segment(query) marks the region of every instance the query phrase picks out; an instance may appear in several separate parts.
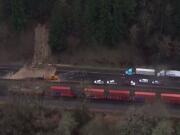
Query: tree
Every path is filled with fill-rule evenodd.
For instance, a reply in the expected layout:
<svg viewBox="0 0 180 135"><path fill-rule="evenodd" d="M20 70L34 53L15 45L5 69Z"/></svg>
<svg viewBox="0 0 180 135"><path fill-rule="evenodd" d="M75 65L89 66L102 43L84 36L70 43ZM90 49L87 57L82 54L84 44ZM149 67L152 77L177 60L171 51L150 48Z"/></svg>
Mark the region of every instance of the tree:
<svg viewBox="0 0 180 135"><path fill-rule="evenodd" d="M126 113L126 116L124 120L122 120L116 124L115 128L116 130L116 135L152 135L152 132L153 130L159 122L159 121L163 120L167 117L166 110L159 104L155 105L151 105L145 106L141 108L138 109L132 108Z"/></svg>
<svg viewBox="0 0 180 135"><path fill-rule="evenodd" d="M179 38L180 32L180 7L179 9L180 5L180 1L179 0L175 0L172 2L173 6L173 14L174 12L173 21L175 34L177 35L177 38Z"/></svg>
<svg viewBox="0 0 180 135"><path fill-rule="evenodd" d="M110 130L108 126L104 120L103 116L97 116L86 125L82 128L81 133L83 135L109 135L111 134Z"/></svg>
<svg viewBox="0 0 180 135"><path fill-rule="evenodd" d="M73 112L73 116L77 123L77 128L80 128L90 121L92 119L92 115L91 117L89 110L88 112L88 108L84 105L86 104L82 104L80 108L79 108Z"/></svg>
<svg viewBox="0 0 180 135"><path fill-rule="evenodd" d="M2 22L3 16L3 0L0 0L0 24Z"/></svg>
<svg viewBox="0 0 180 135"><path fill-rule="evenodd" d="M26 16L24 6L24 0L14 0L10 1L12 2L12 14L11 14L13 25L16 31L20 31L24 28L26 21Z"/></svg>
<svg viewBox="0 0 180 135"><path fill-rule="evenodd" d="M77 123L73 117L71 113L67 112L64 112L61 120L60 121L59 126L57 130L57 134L64 135L71 135L73 131L76 127L77 125Z"/></svg>
<svg viewBox="0 0 180 135"><path fill-rule="evenodd" d="M180 122L178 122L177 124L176 122L175 129L175 135L180 135Z"/></svg>
<svg viewBox="0 0 180 135"><path fill-rule="evenodd" d="M94 0L90 1L86 4L86 10L85 14L87 22L87 32L89 33L89 37L93 37L94 40L101 44L105 44L111 46L116 44L119 40L119 39L123 39L128 32L129 21L132 21L132 17L135 13L136 2L133 0L129 0L125 2L124 0L105 0L93 1Z"/></svg>
<svg viewBox="0 0 180 135"><path fill-rule="evenodd" d="M1 118L0 125L0 134L3 135L22 135L26 134L27 135L43 135L46 133L54 133L55 129L57 128L57 124L59 120L59 112L56 110L47 109L43 107L42 107L41 103L34 98L30 100L30 97L25 97L20 96L16 97L11 97L10 102L9 100L5 106L4 104L0 110L0 120ZM54 116L56 116L56 120L54 120Z"/></svg>
<svg viewBox="0 0 180 135"><path fill-rule="evenodd" d="M66 2L67 1L62 0L58 0L55 4L54 8L52 12L51 24L50 29L49 39L49 43L52 49L58 51L56 50L60 51L66 48L67 42L68 29L69 25L69 20L68 20L69 18L68 13L69 15L68 10L69 12L68 6Z"/></svg>
<svg viewBox="0 0 180 135"><path fill-rule="evenodd" d="M54 2L58 1L56 0L24 0L25 12L27 16L28 19L35 19L39 21L43 21L41 20L46 21L43 19L48 18L49 18L51 13L52 7L53 9Z"/></svg>
<svg viewBox="0 0 180 135"><path fill-rule="evenodd" d="M2 111L0 125L0 134L3 135L13 134L14 135L24 135L22 134L33 135L35 133L33 129L33 122L32 124L33 119L32 110L29 109L31 108L14 105L7 105L9 106L5 106L4 110Z"/></svg>
<svg viewBox="0 0 180 135"><path fill-rule="evenodd" d="M113 10L112 15L113 20L112 35L114 38L116 44L117 39L121 38L122 39L128 35L129 27L130 26L132 25L135 20L135 13L136 15L135 11L137 4L135 0L125 0L127 1L121 0L113 0L112 3Z"/></svg>
<svg viewBox="0 0 180 135"><path fill-rule="evenodd" d="M71 12L72 16L73 23L72 21L73 29L76 33L82 34L80 33L82 30L82 26L84 25L83 22L84 24L83 16L84 12L84 8L85 4L84 6L85 1L83 0L74 0L73 2L72 0L72 5L70 6L72 6L71 10L72 8Z"/></svg>
<svg viewBox="0 0 180 135"><path fill-rule="evenodd" d="M160 121L154 130L153 129L152 135L172 135L173 133L172 123L170 121L164 120L162 121Z"/></svg>
<svg viewBox="0 0 180 135"><path fill-rule="evenodd" d="M85 31L85 35L84 35L86 40L92 42L90 43L96 42L94 43L98 42L99 37L99 33L100 35L101 33L99 29L99 19L100 21L99 14L99 9L100 1L94 0L89 0L91 1L86 1L85 4L85 10L83 16L84 22L85 22L84 26Z"/></svg>

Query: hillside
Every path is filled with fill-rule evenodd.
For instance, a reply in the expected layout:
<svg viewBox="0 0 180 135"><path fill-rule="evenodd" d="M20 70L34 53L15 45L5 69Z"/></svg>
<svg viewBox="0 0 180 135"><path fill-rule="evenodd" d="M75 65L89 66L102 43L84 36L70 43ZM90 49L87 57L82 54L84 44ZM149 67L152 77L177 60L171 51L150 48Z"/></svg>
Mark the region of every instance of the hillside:
<svg viewBox="0 0 180 135"><path fill-rule="evenodd" d="M73 0L75 1L64 0L0 0L0 63L32 63L32 61L36 63L58 63L80 65L111 66L144 65L178 65L180 56L179 33L180 23L180 2L177 0L172 1L168 0L114 0L93 0L89 1L81 0Z"/></svg>

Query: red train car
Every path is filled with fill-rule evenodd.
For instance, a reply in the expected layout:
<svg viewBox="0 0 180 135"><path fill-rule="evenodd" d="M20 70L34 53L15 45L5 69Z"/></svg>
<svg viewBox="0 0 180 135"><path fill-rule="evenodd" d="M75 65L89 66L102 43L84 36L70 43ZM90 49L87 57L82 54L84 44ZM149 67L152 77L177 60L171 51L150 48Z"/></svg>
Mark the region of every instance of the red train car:
<svg viewBox="0 0 180 135"><path fill-rule="evenodd" d="M53 86L50 88L52 96L55 97L75 97L76 96L74 92L72 91L70 87L66 86Z"/></svg>
<svg viewBox="0 0 180 135"><path fill-rule="evenodd" d="M167 103L180 104L180 94L172 93L161 93L161 100Z"/></svg>
<svg viewBox="0 0 180 135"><path fill-rule="evenodd" d="M104 99L105 98L104 93L104 89L99 89L91 88L87 88L84 90L84 94L85 94L87 98L98 99Z"/></svg>
<svg viewBox="0 0 180 135"><path fill-rule="evenodd" d="M115 100L128 101L130 98L130 94L129 90L109 90L109 94L108 94L107 98L111 100Z"/></svg>
<svg viewBox="0 0 180 135"><path fill-rule="evenodd" d="M146 101L149 102L154 102L156 99L156 93L154 92L144 92L136 91L135 94L135 101L146 102Z"/></svg>

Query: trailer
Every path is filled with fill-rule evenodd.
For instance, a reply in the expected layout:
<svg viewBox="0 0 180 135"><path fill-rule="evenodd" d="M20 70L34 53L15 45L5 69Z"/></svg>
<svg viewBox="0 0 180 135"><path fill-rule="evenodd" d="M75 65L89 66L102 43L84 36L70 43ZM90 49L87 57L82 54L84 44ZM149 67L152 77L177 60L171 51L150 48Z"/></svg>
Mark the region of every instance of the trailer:
<svg viewBox="0 0 180 135"><path fill-rule="evenodd" d="M112 100L126 101L129 101L130 97L130 91L128 90L109 90L109 95L108 93L107 99Z"/></svg>
<svg viewBox="0 0 180 135"><path fill-rule="evenodd" d="M90 88L85 88L84 93L85 94L87 98L94 99L105 99L104 93L104 89L100 89Z"/></svg>
<svg viewBox="0 0 180 135"><path fill-rule="evenodd" d="M140 68L136 68L136 74L141 75L155 76L156 74L155 69L150 69Z"/></svg>
<svg viewBox="0 0 180 135"><path fill-rule="evenodd" d="M54 97L76 97L75 93L71 90L71 87L65 86L52 86L51 88L50 86L51 92L51 96Z"/></svg>
<svg viewBox="0 0 180 135"><path fill-rule="evenodd" d="M154 102L156 99L156 93L154 92L148 92L136 91L135 94L135 101L140 102Z"/></svg>
<svg viewBox="0 0 180 135"><path fill-rule="evenodd" d="M166 103L179 104L180 104L180 94L178 93L161 93L161 101L165 102Z"/></svg>
<svg viewBox="0 0 180 135"><path fill-rule="evenodd" d="M180 71L174 70L160 70L162 71L158 72L157 76L162 77L180 77Z"/></svg>

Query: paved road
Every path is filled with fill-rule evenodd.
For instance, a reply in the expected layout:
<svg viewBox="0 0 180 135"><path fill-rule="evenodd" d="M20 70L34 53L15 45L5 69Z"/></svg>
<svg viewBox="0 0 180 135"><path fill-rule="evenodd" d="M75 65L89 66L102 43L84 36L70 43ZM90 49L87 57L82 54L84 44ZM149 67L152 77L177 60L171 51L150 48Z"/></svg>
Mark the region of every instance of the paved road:
<svg viewBox="0 0 180 135"><path fill-rule="evenodd" d="M124 71L122 70L118 72L100 72L84 71L72 70L68 71L68 69L66 72L62 72L60 71L56 73L60 76L60 77L62 81L87 81L91 83L92 85L96 85L92 82L94 82L94 80L101 80L105 82L106 82L109 80L116 80L114 81L118 84L114 85L97 85L98 87L101 86L108 86L117 88L126 87L134 88L135 87L133 87L129 85L131 80L135 81L136 82L136 86L135 88L145 89L147 88L150 89L161 89L173 91L174 90L178 92L180 92L180 79L168 78L161 77L147 76L137 75L129 76L125 76ZM139 83L139 79L143 79L144 78L149 79L150 83L146 84L142 83ZM154 80L158 80L161 84L162 85L154 85L151 83Z"/></svg>
<svg viewBox="0 0 180 135"><path fill-rule="evenodd" d="M117 85L105 85L99 86L101 85L95 85L98 87L110 87L114 88L129 87L130 89L134 87L130 86L129 85L130 81L133 80L137 83L135 88L142 89L153 89L158 90L158 89L162 90L166 90L180 92L180 78L176 79L172 78L162 78L164 77L159 78L151 76L133 75L135 76L126 76L124 75L125 69L104 69L106 68L100 69L85 67L79 67L63 66L59 66L55 65L57 68L57 73L60 77L61 81L70 82L77 82L86 81L93 85L93 81L101 79L102 80L105 82L109 80L115 80L117 83ZM15 72L23 66L21 65L0 65L0 77L2 74L2 76L6 74L11 72L13 73ZM153 80L158 80L163 84L161 85L152 85L151 83L147 84L139 83L137 80L145 78L146 78L150 80L150 82Z"/></svg>
<svg viewBox="0 0 180 135"><path fill-rule="evenodd" d="M16 64L13 64L9 65L0 65L0 78L1 78L6 75L9 74L13 74L18 71L22 66L23 68L23 65L18 64L14 65Z"/></svg>

